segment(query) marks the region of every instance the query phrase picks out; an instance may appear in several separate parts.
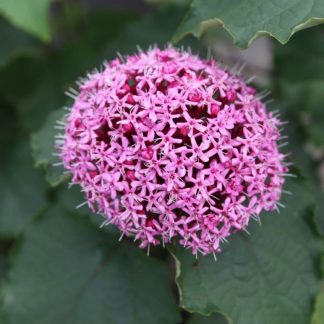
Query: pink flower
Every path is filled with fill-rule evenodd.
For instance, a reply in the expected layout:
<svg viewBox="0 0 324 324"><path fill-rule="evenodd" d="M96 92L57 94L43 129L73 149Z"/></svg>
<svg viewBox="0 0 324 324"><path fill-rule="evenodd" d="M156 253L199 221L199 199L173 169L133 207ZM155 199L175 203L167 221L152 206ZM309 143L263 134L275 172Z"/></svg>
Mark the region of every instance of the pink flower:
<svg viewBox="0 0 324 324"><path fill-rule="evenodd" d="M280 121L270 113L255 95L254 89L248 86L238 77L218 67L215 61L204 61L193 55L170 47L163 50L157 48L127 57L125 61L115 60L107 64L103 72L93 74L79 88L79 93L68 115L64 138L58 145L65 168L72 173L72 182L81 186L90 207L106 217L105 224L114 223L124 235L131 236L140 241L140 247L144 248L177 239L180 244L196 253L208 254L220 251L220 243L235 231L245 229L251 217L257 218L261 211L276 209L284 181L283 175L287 170L283 163L284 156L279 152L278 147Z"/></svg>

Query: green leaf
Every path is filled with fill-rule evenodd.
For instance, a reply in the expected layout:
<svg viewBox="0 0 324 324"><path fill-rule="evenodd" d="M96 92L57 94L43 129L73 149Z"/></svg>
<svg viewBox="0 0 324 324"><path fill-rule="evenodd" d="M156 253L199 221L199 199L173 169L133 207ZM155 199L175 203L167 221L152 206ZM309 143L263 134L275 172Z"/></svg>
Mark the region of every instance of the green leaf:
<svg viewBox="0 0 324 324"><path fill-rule="evenodd" d="M223 27L232 37L235 44L242 48L246 48L258 37L262 35L269 35L275 38L284 45L296 31L316 25L324 22L324 4L322 0L288 0L284 1L276 0L193 0L190 9L188 13L179 27L174 37L174 41L177 42L186 35L191 33L199 38L207 28L214 27Z"/></svg>
<svg viewBox="0 0 324 324"><path fill-rule="evenodd" d="M67 323L84 324L94 323L99 324L115 323L162 324L168 323L173 324L179 322L179 316L171 288L171 279L165 265L159 260L146 256L143 251L131 245L128 241L120 242L114 237L107 234L88 223L86 219L65 211L55 206L49 210L39 219L28 227L25 232L20 245L16 250L8 281L4 286L2 293L4 304L4 313L9 324L22 323L45 324Z"/></svg>
<svg viewBox="0 0 324 324"><path fill-rule="evenodd" d="M9 142L6 147L2 147L0 166L0 236L5 237L10 237L15 235L29 222L33 215L43 208L46 202L46 186L40 171L34 168L28 141L22 141L16 144Z"/></svg>
<svg viewBox="0 0 324 324"><path fill-rule="evenodd" d="M0 2L0 12L11 21L13 25L24 30L25 31L32 34L37 37L46 42L50 40L50 30L49 26L48 15L49 7L51 0L4 0Z"/></svg>
<svg viewBox="0 0 324 324"><path fill-rule="evenodd" d="M251 234L234 234L229 240L228 246L223 246L223 251L219 254L216 263L212 256L200 257L196 261L189 251L178 248L173 252L176 260L177 270L177 282L180 292L182 307L191 312L197 312L207 315L213 312L221 311L230 317L235 324L283 323L308 324L311 315L312 301L315 295L319 281L316 263L319 251L319 241L309 224L311 213L309 209L312 200L304 186L299 181L293 180L287 183L285 189L292 192L291 196L286 195L282 201L286 206L280 214L268 213L261 215L262 227L256 222L251 221L248 230Z"/></svg>
<svg viewBox="0 0 324 324"><path fill-rule="evenodd" d="M35 160L35 167L44 167L46 174L46 179L50 184L52 186L56 186L68 177L63 174L64 170L62 166L56 164L61 162L58 157L53 154L58 153L57 149L55 147L55 135L62 132L55 128L57 121L63 120L65 113L63 109L51 112L42 128L37 132L32 135L31 140L31 144L33 151L33 156Z"/></svg>
<svg viewBox="0 0 324 324"><path fill-rule="evenodd" d="M32 55L41 49L41 43L32 37L26 34L15 28L6 21L0 16L0 38L1 42L0 51L0 68L15 58L20 55L24 55L28 54Z"/></svg>
<svg viewBox="0 0 324 324"><path fill-rule="evenodd" d="M318 295L317 295L315 304L315 308L312 319L312 324L324 324L324 289L322 289Z"/></svg>

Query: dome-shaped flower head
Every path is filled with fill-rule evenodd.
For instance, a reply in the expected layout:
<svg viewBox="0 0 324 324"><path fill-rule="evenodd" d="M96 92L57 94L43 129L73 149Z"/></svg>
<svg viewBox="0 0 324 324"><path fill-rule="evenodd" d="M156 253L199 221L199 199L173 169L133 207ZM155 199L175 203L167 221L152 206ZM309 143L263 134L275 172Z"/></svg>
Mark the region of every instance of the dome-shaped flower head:
<svg viewBox="0 0 324 324"><path fill-rule="evenodd" d="M277 142L280 137L278 128L282 123L271 113L266 111L266 107L255 94L255 90L245 84L241 78L217 66L215 60L201 60L196 56L170 47L163 50L156 48L106 63L102 72L94 72L81 82L73 106L68 114L64 138L59 148L64 167L72 173L72 183L80 185L90 208L106 217L105 224L115 224L123 234L140 241L140 247L145 248L175 239L194 253L206 254L220 251L220 243L233 232L245 229L251 217L258 218L261 211L275 209L281 194L286 168L283 163L283 156L278 150Z"/></svg>

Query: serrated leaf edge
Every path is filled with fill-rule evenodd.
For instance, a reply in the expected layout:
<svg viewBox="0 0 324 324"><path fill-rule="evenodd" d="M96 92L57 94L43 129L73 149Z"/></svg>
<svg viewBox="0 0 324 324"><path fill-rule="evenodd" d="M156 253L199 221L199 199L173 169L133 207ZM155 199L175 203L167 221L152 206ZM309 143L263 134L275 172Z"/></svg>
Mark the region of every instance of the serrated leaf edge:
<svg viewBox="0 0 324 324"><path fill-rule="evenodd" d="M212 27L220 27L224 28L231 37L235 46L239 47L241 49L245 49L249 47L256 39L262 36L269 36L277 40L280 44L285 45L296 32L308 28L313 27L320 24L324 23L324 18L318 17L312 17L308 19L304 22L298 25L291 29L289 37L285 39L278 37L268 31L262 30L258 31L250 38L248 42L240 42L226 25L223 20L215 17L215 18L202 21L193 29L188 31L180 32L179 31L190 15L190 13L193 8L193 2L192 2L189 10L181 22L172 39L172 43L176 44L177 43L186 36L190 34L194 35L196 38L200 39L205 32L207 30Z"/></svg>

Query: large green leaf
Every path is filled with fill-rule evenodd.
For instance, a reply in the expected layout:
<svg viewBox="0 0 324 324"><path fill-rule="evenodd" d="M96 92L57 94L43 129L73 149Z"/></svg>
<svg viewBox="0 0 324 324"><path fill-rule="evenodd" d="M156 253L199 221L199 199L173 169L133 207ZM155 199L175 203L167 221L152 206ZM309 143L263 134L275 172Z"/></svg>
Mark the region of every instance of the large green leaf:
<svg viewBox="0 0 324 324"><path fill-rule="evenodd" d="M310 319L312 307L312 301L315 295L319 281L316 264L319 251L319 243L317 238L309 224L311 215L309 208L310 200L309 194L303 185L298 181L289 181L285 189L293 192L291 196L286 196L283 202L287 207L278 214L265 213L261 217L262 227L255 222L251 222L248 229L251 235L243 234L235 234L229 240L229 246L223 246L223 251L219 254L216 263L212 256L195 258L188 251L178 248L173 252L176 260L177 268L177 281L181 297L181 306L189 311L207 314L216 311L221 311L227 314L235 324L266 324L271 323L282 324L286 323L303 324L308 324Z"/></svg>
<svg viewBox="0 0 324 324"><path fill-rule="evenodd" d="M0 12L5 16L16 26L36 36L44 41L49 41L50 37L50 31L48 17L49 5L52 0L2 0L0 3Z"/></svg>
<svg viewBox="0 0 324 324"><path fill-rule="evenodd" d="M262 35L268 34L284 44L288 41L292 34L299 30L322 23L324 22L324 4L322 0L243 0L239 1L235 0L193 0L189 11L174 36L174 40L177 41L186 35L192 33L199 38L208 27L223 27L232 37L235 44L240 47L245 48L249 46L253 40Z"/></svg>
<svg viewBox="0 0 324 324"><path fill-rule="evenodd" d="M22 141L14 145L11 141L2 147L0 166L0 236L9 237L17 234L26 224L36 212L43 208L46 202L46 186L41 171L34 168L28 141L19 139Z"/></svg>
<svg viewBox="0 0 324 324"><path fill-rule="evenodd" d="M144 252L133 246L127 241L119 243L117 238L101 231L79 216L65 211L58 207L54 207L46 212L43 216L27 228L19 246L16 250L8 280L3 289L2 294L4 301L4 313L9 324L21 323L48 324L66 323L85 324L93 323L100 324L114 323L163 324L169 323L174 324L180 321L176 303L172 294L171 279L165 265L160 261L151 257L147 257Z"/></svg>

